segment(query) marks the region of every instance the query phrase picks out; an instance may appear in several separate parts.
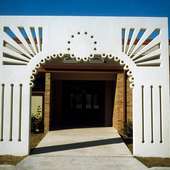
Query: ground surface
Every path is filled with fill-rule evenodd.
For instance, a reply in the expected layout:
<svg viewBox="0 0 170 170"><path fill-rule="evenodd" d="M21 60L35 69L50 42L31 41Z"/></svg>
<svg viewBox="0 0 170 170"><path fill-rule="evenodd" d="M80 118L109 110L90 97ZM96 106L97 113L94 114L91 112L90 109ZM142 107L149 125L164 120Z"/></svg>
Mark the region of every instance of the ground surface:
<svg viewBox="0 0 170 170"><path fill-rule="evenodd" d="M145 165L150 168L153 167L170 167L170 158L162 158L146 157L135 157ZM127 139L123 137L123 140L126 144L128 148L131 152L132 154L133 152L133 146L132 141L126 140Z"/></svg>
<svg viewBox="0 0 170 170"><path fill-rule="evenodd" d="M170 158L155 158L151 157L147 158L142 157L138 157L136 158L148 167L169 167L170 170Z"/></svg>
<svg viewBox="0 0 170 170"><path fill-rule="evenodd" d="M55 131L47 133L45 137L33 151L31 155L25 158L19 163L15 166L7 166L1 165L0 170L47 170L109 170L145 170L150 169L145 166L131 155L131 153L126 146L116 131L112 128L90 128L88 129L75 129ZM151 170L170 170L170 168L164 168L151 168Z"/></svg>
<svg viewBox="0 0 170 170"><path fill-rule="evenodd" d="M1 156L0 154L0 165L4 164L15 165L20 162L20 161L26 157L27 156L17 156L5 155ZM30 141L31 145L31 149L35 148L45 135L46 134L41 133L37 134L36 132L36 134L32 133L31 136L31 143Z"/></svg>

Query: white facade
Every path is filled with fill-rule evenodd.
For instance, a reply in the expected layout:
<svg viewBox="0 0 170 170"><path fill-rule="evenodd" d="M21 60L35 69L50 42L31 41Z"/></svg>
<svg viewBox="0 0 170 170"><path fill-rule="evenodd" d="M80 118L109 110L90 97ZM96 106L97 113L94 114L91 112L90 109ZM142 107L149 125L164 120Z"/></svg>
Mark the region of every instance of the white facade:
<svg viewBox="0 0 170 170"><path fill-rule="evenodd" d="M135 156L143 156L170 157L170 139L169 86L169 65L168 42L168 33L167 18L115 17L58 17L54 16L44 17L9 16L1 16L0 21L0 113L0 154L25 155L29 153L30 109L30 98L32 82L37 71L41 64L52 58L61 57L67 53L76 58L77 61L83 60L86 61L94 57L95 54L99 54L103 57L113 58L126 70L133 89L133 151ZM143 46L146 41L150 42Z"/></svg>

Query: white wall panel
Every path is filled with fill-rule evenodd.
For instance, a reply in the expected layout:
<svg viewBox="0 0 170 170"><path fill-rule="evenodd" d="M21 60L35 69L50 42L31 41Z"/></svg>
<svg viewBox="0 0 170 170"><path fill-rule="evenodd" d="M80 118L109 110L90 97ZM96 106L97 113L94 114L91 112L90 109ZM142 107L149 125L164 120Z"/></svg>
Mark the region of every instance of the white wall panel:
<svg viewBox="0 0 170 170"><path fill-rule="evenodd" d="M63 57L64 54L68 54L77 61L88 61L93 58L98 54L103 58L107 57L116 61L126 70L131 83L130 85L133 89L133 129L134 155L141 156L170 157L170 128L169 105L169 69L168 34L167 18L147 17L77 17L29 16L0 16L0 80L1 93L0 102L0 127L3 128L3 139L0 143L0 154L24 155L29 153L29 133L30 129L29 125L30 117L30 83L33 84L34 76L41 64L44 64L46 60L50 60L52 58ZM12 124L12 140L9 142L11 131ZM4 84L4 90L2 90L2 84ZM13 92L13 99L10 98ZM3 127L2 124L2 116L3 118ZM14 85L12 89L11 83Z"/></svg>

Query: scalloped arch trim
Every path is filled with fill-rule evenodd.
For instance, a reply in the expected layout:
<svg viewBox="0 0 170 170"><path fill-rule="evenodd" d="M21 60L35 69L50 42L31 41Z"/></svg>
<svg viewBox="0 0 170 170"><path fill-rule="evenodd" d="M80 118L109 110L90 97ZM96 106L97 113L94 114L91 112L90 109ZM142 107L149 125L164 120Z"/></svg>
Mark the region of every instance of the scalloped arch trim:
<svg viewBox="0 0 170 170"><path fill-rule="evenodd" d="M130 68L128 64L126 64L124 60L119 58L120 57L114 56L111 54L103 54L101 55L97 55L100 56L100 59L104 59L104 58L108 57L108 61L109 60L113 59L114 61L119 62L120 66L122 66L123 70L125 70L128 77L128 79L130 83L130 88L133 88L135 84L134 83L134 78L135 80L133 72ZM35 80L35 76L38 72L38 70L41 66L41 65L46 63L46 61L48 61L52 59L58 59L56 58L63 59L64 61L65 55L61 53L59 53L57 54L49 55L42 59L35 65L34 69L32 69L32 73L30 77L30 86L33 87L34 85L33 81ZM86 59L82 58L84 59L75 58L74 56L70 56L70 59L74 59L74 60L77 64L81 61L83 62L87 62L91 59L94 59L95 55L92 56Z"/></svg>

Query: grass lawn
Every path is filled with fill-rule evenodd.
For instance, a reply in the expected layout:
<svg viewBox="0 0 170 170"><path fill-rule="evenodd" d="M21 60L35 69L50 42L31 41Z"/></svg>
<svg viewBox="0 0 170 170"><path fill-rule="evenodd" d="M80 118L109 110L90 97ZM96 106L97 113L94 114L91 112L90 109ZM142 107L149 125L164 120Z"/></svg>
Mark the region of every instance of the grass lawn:
<svg viewBox="0 0 170 170"><path fill-rule="evenodd" d="M1 156L0 154L0 164L6 164L15 165L19 162L27 156L17 156L5 155ZM31 135L31 144L30 142L31 146L31 149L35 148L41 140L45 135L44 133L34 134L33 132Z"/></svg>

